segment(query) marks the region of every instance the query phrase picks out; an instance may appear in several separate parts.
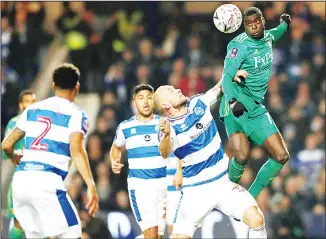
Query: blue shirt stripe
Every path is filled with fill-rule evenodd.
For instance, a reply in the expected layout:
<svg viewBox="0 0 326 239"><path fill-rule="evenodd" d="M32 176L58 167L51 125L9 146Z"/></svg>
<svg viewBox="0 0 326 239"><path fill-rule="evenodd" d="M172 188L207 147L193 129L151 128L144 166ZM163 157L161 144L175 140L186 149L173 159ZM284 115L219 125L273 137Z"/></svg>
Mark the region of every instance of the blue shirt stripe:
<svg viewBox="0 0 326 239"><path fill-rule="evenodd" d="M68 173L68 172L65 171L48 164L43 163L34 161L21 161L17 166L15 170L18 171L42 171L54 173L62 177L63 181L65 179Z"/></svg>
<svg viewBox="0 0 326 239"><path fill-rule="evenodd" d="M182 185L182 188L188 187L192 187L201 185L209 183L217 180L221 178L225 175L227 174L227 170L218 175L210 179L203 181L191 184L186 185Z"/></svg>
<svg viewBox="0 0 326 239"><path fill-rule="evenodd" d="M158 146L144 146L146 147L141 147L130 149L127 150L128 158L128 159L139 158L143 158L152 157L161 156L159 151Z"/></svg>
<svg viewBox="0 0 326 239"><path fill-rule="evenodd" d="M204 115L207 107L201 100L198 100L194 108L194 109L199 108L201 108L202 112L201 114L197 114L194 112L193 112L187 116L182 124L179 124L173 125L176 135L186 132L190 129L198 122L199 122ZM181 127L182 126L184 127Z"/></svg>
<svg viewBox="0 0 326 239"><path fill-rule="evenodd" d="M174 191L180 191L180 189L178 190L176 188L174 185L170 185L167 187L167 191L172 192Z"/></svg>
<svg viewBox="0 0 326 239"><path fill-rule="evenodd" d="M177 169L167 169L167 175L175 175L177 171Z"/></svg>
<svg viewBox="0 0 326 239"><path fill-rule="evenodd" d="M192 140L187 144L175 150L174 154L181 160L187 156L204 148L212 141L214 137L217 133L218 132L214 120L210 121L211 124L206 131L196 138Z"/></svg>
<svg viewBox="0 0 326 239"><path fill-rule="evenodd" d="M187 166L182 169L183 175L183 177L188 178L194 176L195 176L200 173L200 172L206 168L212 167L213 166L223 158L224 152L222 146L217 152L212 155L206 160L204 161L193 165Z"/></svg>
<svg viewBox="0 0 326 239"><path fill-rule="evenodd" d="M49 152L62 155L69 157L70 157L70 151L69 144L48 139L43 139L39 142L42 144L46 144L48 147L46 151ZM34 150L30 148L33 141L36 138L32 137L26 137L25 141L26 145L26 149L32 150Z"/></svg>
<svg viewBox="0 0 326 239"><path fill-rule="evenodd" d="M166 167L160 167L162 168L150 169L129 169L129 173L128 178L132 178L149 179L154 179L166 177Z"/></svg>
<svg viewBox="0 0 326 239"><path fill-rule="evenodd" d="M35 110L32 109L27 111L27 121L37 121L37 117L40 116L47 117L51 119L52 124L63 127L68 127L71 116L55 112L48 110L35 109Z"/></svg>
<svg viewBox="0 0 326 239"><path fill-rule="evenodd" d="M140 126L135 126L127 128L122 130L125 137L127 140L130 137L137 135L155 134L157 134L157 131L159 131L154 129L157 128L157 125L142 125ZM133 132L135 133L130 133Z"/></svg>

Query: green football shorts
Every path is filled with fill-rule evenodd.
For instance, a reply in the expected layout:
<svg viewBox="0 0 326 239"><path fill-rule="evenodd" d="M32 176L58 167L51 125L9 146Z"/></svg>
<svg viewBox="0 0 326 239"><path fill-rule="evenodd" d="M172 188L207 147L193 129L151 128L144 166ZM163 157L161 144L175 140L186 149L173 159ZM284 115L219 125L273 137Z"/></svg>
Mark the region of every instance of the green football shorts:
<svg viewBox="0 0 326 239"><path fill-rule="evenodd" d="M242 132L246 134L250 140L252 142L258 145L262 145L267 138L272 135L279 131L274 121L266 109L263 105L255 101L248 96L242 94L237 96L238 100L245 106L248 111L238 118L235 117L232 113L224 118L224 122L228 136L229 137L234 133L238 132Z"/></svg>

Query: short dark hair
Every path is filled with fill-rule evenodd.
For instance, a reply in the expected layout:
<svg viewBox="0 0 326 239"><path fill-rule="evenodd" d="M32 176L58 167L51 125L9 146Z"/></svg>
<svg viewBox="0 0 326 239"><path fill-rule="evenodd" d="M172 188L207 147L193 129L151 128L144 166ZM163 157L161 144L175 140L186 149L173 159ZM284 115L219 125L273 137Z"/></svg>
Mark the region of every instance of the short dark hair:
<svg viewBox="0 0 326 239"><path fill-rule="evenodd" d="M260 16L264 16L263 15L260 9L256 7L250 7L246 9L243 14L245 16L243 17L250 16L255 14L259 14Z"/></svg>
<svg viewBox="0 0 326 239"><path fill-rule="evenodd" d="M23 97L26 95L31 95L36 93L31 89L26 89L22 91L21 92L19 95L19 102L20 104L23 100Z"/></svg>
<svg viewBox="0 0 326 239"><path fill-rule="evenodd" d="M74 89L79 80L80 75L80 71L79 70L75 65L68 63L64 63L56 68L53 73L53 81L57 87L61 88L62 89Z"/></svg>
<svg viewBox="0 0 326 239"><path fill-rule="evenodd" d="M143 90L147 90L151 92L152 93L154 93L154 89L151 85L147 84L141 84L136 86L135 85L133 92L133 96L134 96L139 93L139 92Z"/></svg>

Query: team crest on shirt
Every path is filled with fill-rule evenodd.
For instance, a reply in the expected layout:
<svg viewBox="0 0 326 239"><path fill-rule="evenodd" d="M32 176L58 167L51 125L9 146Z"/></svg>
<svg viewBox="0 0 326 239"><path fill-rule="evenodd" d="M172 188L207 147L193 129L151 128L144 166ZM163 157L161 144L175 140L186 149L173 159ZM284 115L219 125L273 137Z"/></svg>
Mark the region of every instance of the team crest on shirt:
<svg viewBox="0 0 326 239"><path fill-rule="evenodd" d="M151 140L151 136L149 135L145 135L144 138L145 141L148 142Z"/></svg>
<svg viewBox="0 0 326 239"><path fill-rule="evenodd" d="M132 128L130 131L131 134L136 134L136 128Z"/></svg>
<svg viewBox="0 0 326 239"><path fill-rule="evenodd" d="M204 114L204 110L200 107L197 107L194 109L194 113L197 115L203 115Z"/></svg>

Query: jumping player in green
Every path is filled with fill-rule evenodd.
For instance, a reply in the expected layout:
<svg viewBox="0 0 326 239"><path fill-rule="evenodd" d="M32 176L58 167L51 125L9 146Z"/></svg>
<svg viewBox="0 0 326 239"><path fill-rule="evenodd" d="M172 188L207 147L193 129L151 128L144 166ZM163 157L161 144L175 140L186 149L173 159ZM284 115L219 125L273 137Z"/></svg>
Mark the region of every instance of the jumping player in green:
<svg viewBox="0 0 326 239"><path fill-rule="evenodd" d="M16 218L15 218L13 210L13 203L11 185L10 186L8 193L8 218L14 220L14 224L9 233L9 238L14 239L18 239L25 238L24 233L21 226ZM20 93L19 98L19 108L21 114L29 105L30 105L36 102L36 96L34 92L30 90L25 90ZM15 127L17 121L19 120L20 114L11 119L8 123L6 127L5 134L5 136L9 134L11 130ZM22 139L16 143L14 149L16 150L20 150L22 151L25 147L25 143L24 139ZM10 159L2 150L2 158L3 160Z"/></svg>
<svg viewBox="0 0 326 239"><path fill-rule="evenodd" d="M269 185L278 174L290 157L287 148L275 123L262 103L266 92L268 83L270 79L273 59L272 46L276 41L280 39L287 30L291 22L291 17L287 14L282 14L280 18L281 23L277 27L270 30L265 30L265 21L261 11L258 8L252 7L245 10L244 14L244 22L245 32L237 36L228 44L227 53L224 64L222 87L224 94L221 101L220 110L220 116L225 125L234 156L231 161L229 167L229 176L231 181L238 183L243 173L248 160L250 150L249 141L261 146L268 152L271 157L262 167L258 173L256 179L248 190L255 199L263 188ZM248 74L247 78L240 83L232 82L232 80L239 69L246 70Z"/></svg>

